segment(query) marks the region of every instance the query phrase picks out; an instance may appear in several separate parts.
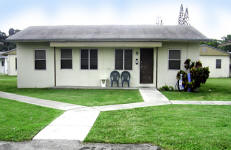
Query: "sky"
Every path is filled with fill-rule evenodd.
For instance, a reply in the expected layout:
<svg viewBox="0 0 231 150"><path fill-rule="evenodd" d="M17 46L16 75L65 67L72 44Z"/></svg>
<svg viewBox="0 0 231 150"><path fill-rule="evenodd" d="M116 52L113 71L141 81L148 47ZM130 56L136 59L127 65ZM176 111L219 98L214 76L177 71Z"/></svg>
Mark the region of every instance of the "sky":
<svg viewBox="0 0 231 150"><path fill-rule="evenodd" d="M160 17L163 21L164 25L176 25L178 20L180 5L183 4L184 8L189 8L189 13L190 25L194 26L197 29L203 34L209 38L214 39L220 39L228 34L231 34L231 0L0 0L0 30L7 33L10 28L18 29L22 30L29 26L48 25L95 25L108 24L110 25L115 24L128 25L151 24L155 25L158 17Z"/></svg>

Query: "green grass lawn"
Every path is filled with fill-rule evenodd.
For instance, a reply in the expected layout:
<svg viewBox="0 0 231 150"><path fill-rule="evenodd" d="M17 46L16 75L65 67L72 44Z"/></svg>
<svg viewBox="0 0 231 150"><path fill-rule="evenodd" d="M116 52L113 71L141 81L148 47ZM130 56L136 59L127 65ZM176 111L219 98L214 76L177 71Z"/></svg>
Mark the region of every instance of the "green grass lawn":
<svg viewBox="0 0 231 150"><path fill-rule="evenodd" d="M0 141L19 141L30 140L42 129L46 126L53 120L60 115L61 115L63 111L33 105L14 101L6 99L0 98Z"/></svg>
<svg viewBox="0 0 231 150"><path fill-rule="evenodd" d="M22 89L18 89L16 85L16 81L17 81L16 77L4 76L0 76L0 91L8 92L22 95L34 97L51 100L69 103L87 106L99 106L103 105L122 104L138 102L142 102L143 101L141 96L138 90L105 90L99 89L101 90L85 89L52 89L44 88Z"/></svg>
<svg viewBox="0 0 231 150"><path fill-rule="evenodd" d="M211 78L207 80L206 84L202 85L199 90L198 92L187 92L169 91L161 91L168 99L173 100L209 100L216 101L231 101L231 78Z"/></svg>
<svg viewBox="0 0 231 150"><path fill-rule="evenodd" d="M167 105L165 106L159 106L116 111L101 112L93 127L86 138L84 142L94 142L117 143L151 143L168 150L205 150L212 150L231 149L231 106L222 106L188 105Z"/></svg>

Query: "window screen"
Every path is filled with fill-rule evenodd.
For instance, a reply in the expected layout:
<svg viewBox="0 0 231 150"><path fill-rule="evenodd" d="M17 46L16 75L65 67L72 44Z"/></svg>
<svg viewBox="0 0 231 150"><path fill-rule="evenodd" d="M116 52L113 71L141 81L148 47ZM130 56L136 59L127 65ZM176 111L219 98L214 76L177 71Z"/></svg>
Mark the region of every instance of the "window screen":
<svg viewBox="0 0 231 150"><path fill-rule="evenodd" d="M98 69L98 50L96 49L82 49L81 52L81 69Z"/></svg>
<svg viewBox="0 0 231 150"><path fill-rule="evenodd" d="M1 61L1 65L4 66L5 64L5 60L3 58Z"/></svg>
<svg viewBox="0 0 231 150"><path fill-rule="evenodd" d="M180 69L181 63L181 51L179 50L169 50L169 63L168 61L169 65L168 64L169 68L170 69L178 69L176 70Z"/></svg>
<svg viewBox="0 0 231 150"><path fill-rule="evenodd" d="M81 69L88 69L88 50L87 49L83 49L82 51L81 49Z"/></svg>
<svg viewBox="0 0 231 150"><path fill-rule="evenodd" d="M121 49L116 49L115 52L115 69L118 70L123 70L123 50Z"/></svg>
<svg viewBox="0 0 231 150"><path fill-rule="evenodd" d="M44 50L35 50L35 69L38 70L45 70L46 68L46 51Z"/></svg>
<svg viewBox="0 0 231 150"><path fill-rule="evenodd" d="M132 70L132 50L129 49L128 51L128 49L124 51L125 56L124 59L124 69L127 70Z"/></svg>
<svg viewBox="0 0 231 150"><path fill-rule="evenodd" d="M72 49L61 49L61 69L72 69Z"/></svg>
<svg viewBox="0 0 231 150"><path fill-rule="evenodd" d="M216 68L219 69L221 68L221 59L216 59Z"/></svg>
<svg viewBox="0 0 231 150"><path fill-rule="evenodd" d="M97 63L98 65L97 58L98 58L97 54L97 50L96 49L92 49L91 51L90 49L90 69L97 69Z"/></svg>
<svg viewBox="0 0 231 150"><path fill-rule="evenodd" d="M130 49L116 49L115 52L115 69L118 70L132 70L132 50Z"/></svg>

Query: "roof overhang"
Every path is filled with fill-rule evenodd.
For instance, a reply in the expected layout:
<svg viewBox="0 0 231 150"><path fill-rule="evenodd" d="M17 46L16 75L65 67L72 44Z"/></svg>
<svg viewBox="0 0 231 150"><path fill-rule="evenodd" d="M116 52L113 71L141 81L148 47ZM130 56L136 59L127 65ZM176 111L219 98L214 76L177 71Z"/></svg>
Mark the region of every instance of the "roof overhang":
<svg viewBox="0 0 231 150"><path fill-rule="evenodd" d="M129 47L129 48L134 47L145 47L143 48L150 47L162 47L162 42L50 42L50 47L83 47L81 48L88 47L113 47L117 48L122 47L124 48Z"/></svg>
<svg viewBox="0 0 231 150"><path fill-rule="evenodd" d="M12 55L16 55L16 49L11 49L13 50L6 51L3 53L1 54L4 56Z"/></svg>
<svg viewBox="0 0 231 150"><path fill-rule="evenodd" d="M227 43L220 44L219 47L230 46L231 44L231 42L225 42Z"/></svg>

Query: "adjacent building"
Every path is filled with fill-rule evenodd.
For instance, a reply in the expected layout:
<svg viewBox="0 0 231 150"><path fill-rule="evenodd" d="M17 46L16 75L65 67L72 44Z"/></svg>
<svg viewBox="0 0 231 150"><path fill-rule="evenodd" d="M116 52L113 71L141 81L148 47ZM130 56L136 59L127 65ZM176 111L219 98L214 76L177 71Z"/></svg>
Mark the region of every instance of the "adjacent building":
<svg viewBox="0 0 231 150"><path fill-rule="evenodd" d="M200 59L204 67L209 67L210 73L210 77L214 78L217 77L229 77L230 71L230 54L220 49L216 48L206 45L201 45L200 48Z"/></svg>
<svg viewBox="0 0 231 150"><path fill-rule="evenodd" d="M6 58L8 57L1 55L5 52L0 52L0 74L7 74L7 63Z"/></svg>
<svg viewBox="0 0 231 150"><path fill-rule="evenodd" d="M2 52L0 54L0 74L3 74L12 76L17 75L17 62L16 49L13 49L8 51Z"/></svg>

